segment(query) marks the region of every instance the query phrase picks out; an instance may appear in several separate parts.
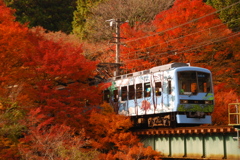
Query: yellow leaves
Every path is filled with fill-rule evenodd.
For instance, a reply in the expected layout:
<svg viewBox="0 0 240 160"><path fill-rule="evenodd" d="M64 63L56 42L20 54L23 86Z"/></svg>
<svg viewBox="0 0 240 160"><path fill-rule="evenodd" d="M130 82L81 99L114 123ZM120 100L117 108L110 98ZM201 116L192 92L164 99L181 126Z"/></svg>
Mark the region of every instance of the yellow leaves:
<svg viewBox="0 0 240 160"><path fill-rule="evenodd" d="M16 159L20 158L20 154L19 156L17 145L14 143L9 139L2 136L0 136L0 155L1 159Z"/></svg>
<svg viewBox="0 0 240 160"><path fill-rule="evenodd" d="M104 102L100 107L102 107L102 111L101 109L102 114L107 115L105 114L111 113L115 112L114 111L112 106L108 103Z"/></svg>

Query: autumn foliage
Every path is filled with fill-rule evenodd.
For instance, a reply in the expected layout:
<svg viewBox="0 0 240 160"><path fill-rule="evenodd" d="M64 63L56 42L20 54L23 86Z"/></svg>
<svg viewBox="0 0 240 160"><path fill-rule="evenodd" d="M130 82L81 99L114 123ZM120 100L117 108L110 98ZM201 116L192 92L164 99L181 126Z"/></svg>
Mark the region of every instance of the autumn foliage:
<svg viewBox="0 0 240 160"><path fill-rule="evenodd" d="M103 113L92 112L89 120L89 124L88 129L86 132L91 138L90 144L102 154L99 155L100 159L109 160L121 159L123 160L127 159L132 160L143 158L148 159L159 158L160 154L155 151L153 151L151 147L144 148L143 144L139 142L139 140L136 135L135 135L129 130L132 125L129 117L121 115L116 115L113 111L108 109L110 107L109 104L104 103L101 107L103 108Z"/></svg>
<svg viewBox="0 0 240 160"><path fill-rule="evenodd" d="M88 144L87 137L83 128L79 129L78 131L66 125L62 124L53 124L52 121L54 119L49 119L45 121L40 120L46 115L42 114L40 108L29 112L29 118L26 122L28 127L28 131L24 134L24 138L20 139L21 143L18 146L19 150L21 154L24 159L40 159L44 160L53 159L96 159L99 153L95 149L89 150L84 149Z"/></svg>
<svg viewBox="0 0 240 160"><path fill-rule="evenodd" d="M121 59L125 65L121 68L125 71L131 72L150 68L154 66L175 62L180 62L189 63L193 66L197 66L207 68L212 70L215 89L216 101L216 106L213 115L213 124L227 124L227 104L238 101L240 93L239 70L240 63L239 56L239 33L232 32L219 18L215 9L199 0L176 0L173 6L169 9L158 14L150 24L145 24L137 28L131 27L126 23L122 25L122 37L128 37L124 43L126 43L125 47L122 47L122 54ZM221 115L225 115L220 118L216 118Z"/></svg>
<svg viewBox="0 0 240 160"><path fill-rule="evenodd" d="M159 158L159 153L149 147L145 148L138 138L129 130L131 123L128 117L116 115L108 104L99 105L102 101L102 90L106 88L106 84L94 84L92 80L97 76L97 63L102 62L113 62L112 47L96 52L96 45L92 51L96 54L90 54L93 44L81 43L72 35L67 35L60 32L49 32L40 27L30 29L15 21L14 11L6 7L4 3L0 0L0 118L0 150L0 157L4 159L16 159L20 157L27 159L120 159L148 159ZM227 104L239 100L240 90L239 71L240 61L239 46L240 40L238 34L232 31L220 20L212 7L207 5L200 0L176 0L173 6L169 9L159 13L154 20L146 24L140 24L133 28L126 23L121 26L121 36L126 38L121 49L122 73L137 71L172 62L189 62L194 66L204 67L212 70L215 89L215 109L212 117L215 125L227 124ZM95 60L91 62L88 58Z"/></svg>
<svg viewBox="0 0 240 160"><path fill-rule="evenodd" d="M141 157L152 157L159 154L149 148L146 151L138 152L139 147L144 150L143 144L135 145L140 141L134 136L125 130L118 134L116 127L112 128L107 127L113 119L118 116L112 113L108 115L107 121L98 121L105 126L105 131L111 132L104 136L111 135L110 138L116 138L114 141L122 140L113 146L120 149L113 150L108 145L98 146L97 139L107 144L112 144L114 140L102 136L98 131L99 128L94 123L94 116L105 116L94 112L99 110L99 104L102 100L101 93L105 85L99 84L94 86L92 80L96 75L96 69L97 61L91 61L85 58L83 54L82 45L76 42L72 43L75 40L70 40L71 36L64 35L60 33L48 33L43 28L39 27L29 29L24 25L19 24L12 15L13 11L6 7L1 1L1 7L0 40L1 47L0 52L2 57L1 62L0 88L1 92L1 97L5 98L1 104L19 104L18 107L12 108L16 105L4 105L1 114L1 126L8 127L0 134L1 158L10 159L20 158L27 159L101 159L117 157L123 159L124 153L129 152L129 158L137 154ZM117 119L121 124L120 126L126 127L126 117L118 117ZM127 148L129 139L133 139L131 143ZM17 126L12 126L9 124L17 124ZM111 127L114 127L114 120ZM10 131L10 127L15 129ZM7 115L11 113L12 117ZM119 156L120 152L123 155ZM27 114L20 114L21 112ZM11 135L9 131L13 132Z"/></svg>

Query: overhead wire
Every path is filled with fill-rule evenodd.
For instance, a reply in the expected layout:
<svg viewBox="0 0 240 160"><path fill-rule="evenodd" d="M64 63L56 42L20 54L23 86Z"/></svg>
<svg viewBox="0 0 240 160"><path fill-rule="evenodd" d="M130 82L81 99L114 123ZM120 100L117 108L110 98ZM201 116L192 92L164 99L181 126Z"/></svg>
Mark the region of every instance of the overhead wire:
<svg viewBox="0 0 240 160"><path fill-rule="evenodd" d="M222 23L214 26L208 27L210 28L203 29L199 31L195 32L179 37L175 38L165 42L159 43L155 45L150 46L136 50L132 51L133 52L128 52L124 53L124 55L133 53L147 49L154 48L152 47L162 46L160 45L171 43L173 41L179 40L185 38L189 36L191 36L195 34L197 34L201 32L203 32L207 30L213 29L217 27L219 27L226 24L240 19L239 17L238 19L232 20L228 22Z"/></svg>
<svg viewBox="0 0 240 160"><path fill-rule="evenodd" d="M190 51L196 49L206 46L210 44L224 40L228 38L230 38L240 35L240 32L236 32L238 33L234 33L227 36L223 36L216 39L211 39L211 41L209 40L208 39L208 43L204 43L201 45L195 46L191 48L185 49L181 51L177 52L177 54L179 54ZM169 52L161 52L163 53L159 53L154 55L150 55L147 57L151 57L167 54L169 54ZM136 58L134 59L126 60L123 62L122 62L123 64L127 62L134 61L142 59L145 59L143 58ZM207 41L203 41L206 42L207 42Z"/></svg>
<svg viewBox="0 0 240 160"><path fill-rule="evenodd" d="M239 1L230 5L215 11L210 13L198 18L196 18L182 24L175 26L171 28L169 28L163 31L155 33L155 34L144 36L137 38L132 40L124 41L124 43L128 43L130 42L139 40L145 38L152 36L153 36L164 33L165 32L181 27L190 23L194 22L198 20L214 14L229 8L240 3L240 0Z"/></svg>
<svg viewBox="0 0 240 160"><path fill-rule="evenodd" d="M156 35L161 34L168 31L181 27L190 23L194 22L198 20L214 14L220 12L229 8L240 3L240 0L239 1L232 4L228 6L224 7L220 9L210 13L198 18L196 18L184 23L173 27L160 32L158 32L154 34L141 37L131 40L126 41L122 42L126 44L134 41L137 41L144 38L151 37ZM97 51L95 52L102 52L106 51L106 48L103 48ZM155 46L151 46L149 47L153 47ZM196 33L191 33L194 34ZM132 51L135 52L137 51ZM133 52L128 52L131 53ZM228 21L227 23L229 23ZM179 38L181 38L180 36Z"/></svg>

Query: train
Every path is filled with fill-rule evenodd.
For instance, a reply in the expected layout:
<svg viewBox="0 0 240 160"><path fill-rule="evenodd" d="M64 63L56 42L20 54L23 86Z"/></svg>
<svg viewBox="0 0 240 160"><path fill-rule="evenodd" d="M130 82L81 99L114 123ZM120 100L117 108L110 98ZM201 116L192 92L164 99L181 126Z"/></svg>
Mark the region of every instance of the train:
<svg viewBox="0 0 240 160"><path fill-rule="evenodd" d="M130 116L133 123L134 127L144 127L167 126L186 126L191 125L212 124L211 115L214 109L214 95L212 77L211 71L205 68L191 66L190 63L171 63L169 64L163 65L151 68L150 69L113 77L108 80L110 87L104 91L104 100L110 103L117 108L118 114Z"/></svg>

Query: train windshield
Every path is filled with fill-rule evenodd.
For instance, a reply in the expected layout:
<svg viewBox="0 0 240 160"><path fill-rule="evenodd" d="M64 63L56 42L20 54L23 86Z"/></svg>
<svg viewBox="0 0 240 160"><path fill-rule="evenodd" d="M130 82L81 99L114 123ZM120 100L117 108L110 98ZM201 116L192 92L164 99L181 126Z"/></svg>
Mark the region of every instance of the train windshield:
<svg viewBox="0 0 240 160"><path fill-rule="evenodd" d="M193 71L181 71L183 72L178 72L178 78L179 94L186 95L195 95L200 92L208 93L212 93L211 78L209 73Z"/></svg>

